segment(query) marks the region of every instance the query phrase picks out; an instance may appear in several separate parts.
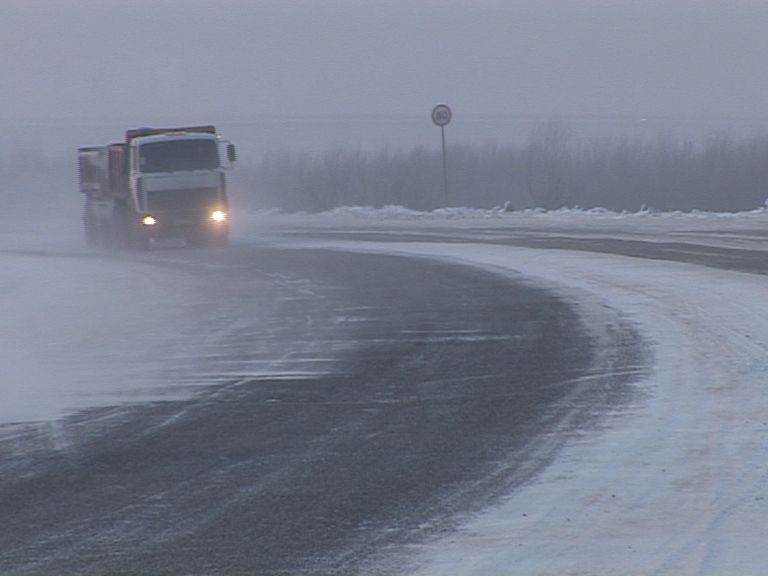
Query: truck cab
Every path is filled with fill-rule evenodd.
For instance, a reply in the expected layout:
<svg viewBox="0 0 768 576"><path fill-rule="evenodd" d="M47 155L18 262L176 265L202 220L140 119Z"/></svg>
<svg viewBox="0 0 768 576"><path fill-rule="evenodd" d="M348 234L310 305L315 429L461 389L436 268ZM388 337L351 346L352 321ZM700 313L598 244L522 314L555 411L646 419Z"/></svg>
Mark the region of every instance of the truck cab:
<svg viewBox="0 0 768 576"><path fill-rule="evenodd" d="M138 217L134 234L139 243L152 238L175 237L185 239L190 245L227 244L229 232L229 212L224 165L220 158L223 147L212 126L181 129L149 129L128 131L126 138L128 157L128 183L135 213ZM227 162L234 162L234 148L227 144Z"/></svg>
<svg viewBox="0 0 768 576"><path fill-rule="evenodd" d="M124 142L101 147L80 148L79 153L81 190L86 196L84 219L86 237L90 243L148 247L154 238L179 238L185 240L189 246L226 245L229 235L229 207L227 195L225 170L235 162L235 150L232 144L221 140L213 126L193 126L180 128L144 128L127 130Z"/></svg>

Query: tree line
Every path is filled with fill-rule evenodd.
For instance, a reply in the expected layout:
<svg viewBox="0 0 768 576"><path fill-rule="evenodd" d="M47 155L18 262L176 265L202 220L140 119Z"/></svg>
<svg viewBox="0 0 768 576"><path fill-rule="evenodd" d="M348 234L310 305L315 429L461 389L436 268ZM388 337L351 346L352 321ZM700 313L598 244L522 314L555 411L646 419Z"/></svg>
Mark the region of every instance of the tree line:
<svg viewBox="0 0 768 576"><path fill-rule="evenodd" d="M763 205L768 197L768 133L737 139L718 134L698 143L661 135L653 139L622 137L577 141L566 125L550 123L534 130L522 145L449 146L447 151L449 180L447 195L443 187L441 151L417 147L409 151L384 149L378 152L338 148L315 154L280 152L266 153L259 162L238 168L246 193L241 200L253 208L277 208L289 211L321 211L344 205L376 206L399 205L420 211L446 206L489 207L505 205L511 209L576 207L634 211L638 209L728 211L749 210Z"/></svg>
<svg viewBox="0 0 768 576"><path fill-rule="evenodd" d="M242 156L236 168L227 174L234 204L241 208L317 212L341 206L373 206L398 205L420 211L449 206L488 208L507 205L510 209L577 207L635 211L644 208L665 211L741 211L763 206L768 196L768 132L738 139L721 133L697 142L665 136L650 138L617 137L588 140L575 138L567 125L553 122L534 129L525 141L516 145L450 145L447 149L449 181L448 194L443 188L442 158L441 151L419 147L408 150L385 148L375 152L339 147L316 153L280 151L266 153L259 157ZM0 154L0 173L4 174L0 193L6 213L40 210L79 210L80 202L74 151L51 155L31 148Z"/></svg>

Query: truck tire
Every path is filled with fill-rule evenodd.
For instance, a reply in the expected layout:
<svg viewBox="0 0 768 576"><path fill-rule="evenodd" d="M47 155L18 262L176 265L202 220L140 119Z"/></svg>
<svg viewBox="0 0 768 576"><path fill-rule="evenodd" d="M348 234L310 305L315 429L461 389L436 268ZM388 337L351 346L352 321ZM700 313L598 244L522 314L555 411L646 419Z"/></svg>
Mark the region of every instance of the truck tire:
<svg viewBox="0 0 768 576"><path fill-rule="evenodd" d="M136 221L130 228L130 232L128 242L128 247L138 250L148 250L150 246L150 239L141 226L141 224Z"/></svg>
<svg viewBox="0 0 768 576"><path fill-rule="evenodd" d="M85 239L88 246L96 246L100 244L100 239L97 227L91 210L90 201L86 199L83 210L83 226Z"/></svg>

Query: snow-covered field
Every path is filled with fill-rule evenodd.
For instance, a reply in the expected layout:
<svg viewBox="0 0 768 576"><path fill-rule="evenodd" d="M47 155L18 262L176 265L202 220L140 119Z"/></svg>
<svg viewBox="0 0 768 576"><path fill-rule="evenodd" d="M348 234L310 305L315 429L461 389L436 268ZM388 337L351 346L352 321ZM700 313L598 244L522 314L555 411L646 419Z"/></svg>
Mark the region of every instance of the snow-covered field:
<svg viewBox="0 0 768 576"><path fill-rule="evenodd" d="M205 292L205 284L183 271L160 270L139 260L117 260L84 247L78 227L52 221L38 229L27 226L6 226L0 236L0 261L3 269L0 284L0 423L54 419L79 409L128 401L144 401L175 396L182 384L193 385L188 367L199 349L193 307Z"/></svg>
<svg viewBox="0 0 768 576"><path fill-rule="evenodd" d="M601 211L560 211L555 213L452 210L426 214L391 208L386 210L348 209L315 216L260 213L239 219L236 237L239 242L307 243L278 237L273 232L293 228L421 231L427 229L475 235L475 243L311 241L314 246L401 253L455 260L502 273L518 272L557 291L581 310L587 323L595 321L600 305L616 309L635 324L651 349L655 364L650 376L638 382L638 401L628 410L610 415L605 428L572 436L558 459L533 482L510 495L499 506L469 520L459 531L411 551L421 567L417 575L586 574L737 574L741 576L763 574L768 563L764 534L768 532L768 277L667 262L573 251L530 249L482 243L490 235L550 235L685 241L708 245L768 251L768 213L763 210L739 214L618 214ZM137 360L124 352L127 343L108 334L116 315L142 324L151 318L159 342L167 342L170 331L184 330L187 312L171 304L168 278L153 279L139 263L126 270L116 266L111 281L93 283L89 273L97 263L65 256L79 241L68 228L48 237L7 229L0 234L0 258L4 271L0 279L0 419L50 417L73 405L67 386L77 387L116 365L128 369ZM86 372L71 358L105 346L111 362L87 362ZM138 314L127 309L127 296L138 292L151 309ZM112 289L126 300L115 310ZM83 319L85 310L98 310L98 318ZM86 309L77 300L90 302Z"/></svg>
<svg viewBox="0 0 768 576"><path fill-rule="evenodd" d="M41 222L7 221L0 232L0 425L37 421L52 421L87 408L190 397L205 386L247 379L310 376L327 371L330 361L323 353L324 342L308 326L306 334L291 333L291 341L285 341L285 318L275 317L282 302L290 303L303 288L286 279L255 280L231 288L247 290L242 299L224 296L219 272L227 267L214 259L206 260L173 248L148 254L127 252L117 256L84 246L79 220ZM254 346L248 355L239 354L231 339L245 340L244 346Z"/></svg>

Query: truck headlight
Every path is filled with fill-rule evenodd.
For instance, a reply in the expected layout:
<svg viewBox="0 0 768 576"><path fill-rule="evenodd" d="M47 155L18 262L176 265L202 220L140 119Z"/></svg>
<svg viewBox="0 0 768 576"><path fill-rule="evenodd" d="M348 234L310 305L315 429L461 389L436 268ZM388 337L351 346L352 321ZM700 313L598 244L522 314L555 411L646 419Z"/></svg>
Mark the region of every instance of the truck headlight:
<svg viewBox="0 0 768 576"><path fill-rule="evenodd" d="M146 226L153 226L157 224L157 221L155 217L151 215L145 215L142 219L142 224Z"/></svg>
<svg viewBox="0 0 768 576"><path fill-rule="evenodd" d="M220 210L216 210L211 213L211 219L216 222L222 222L226 221L227 217L227 215L224 211Z"/></svg>

